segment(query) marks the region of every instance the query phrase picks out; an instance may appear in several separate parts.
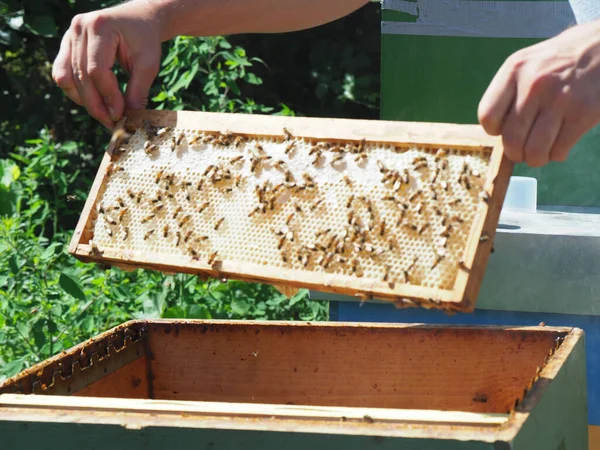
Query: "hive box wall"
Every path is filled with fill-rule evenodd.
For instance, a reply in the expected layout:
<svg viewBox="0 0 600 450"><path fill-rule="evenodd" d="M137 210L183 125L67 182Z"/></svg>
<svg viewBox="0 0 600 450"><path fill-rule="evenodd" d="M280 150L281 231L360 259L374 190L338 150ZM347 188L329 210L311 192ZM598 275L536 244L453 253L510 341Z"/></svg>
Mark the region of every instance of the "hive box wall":
<svg viewBox="0 0 600 450"><path fill-rule="evenodd" d="M0 433L7 448L32 449L44 444L45 448L129 448L232 448L360 448L534 450L585 450L587 443L585 380L585 362L581 330L558 328L439 327L418 325L320 324L207 321L154 321L129 323L66 353L63 361L72 361L70 353L85 354L85 347L100 349L108 342L119 343L130 329L128 344L107 351L106 361L113 358L123 361L123 366L102 376L102 359L95 362L98 379L68 396L0 394ZM44 366L61 367L60 361L51 360L0 386L0 392L10 392L10 385L37 386L26 379L44 374ZM146 353L136 354L136 348L146 348ZM77 376L72 376L71 383L79 386ZM80 372L90 379L89 368ZM127 352L138 357L129 361ZM512 408L516 397L520 406Z"/></svg>

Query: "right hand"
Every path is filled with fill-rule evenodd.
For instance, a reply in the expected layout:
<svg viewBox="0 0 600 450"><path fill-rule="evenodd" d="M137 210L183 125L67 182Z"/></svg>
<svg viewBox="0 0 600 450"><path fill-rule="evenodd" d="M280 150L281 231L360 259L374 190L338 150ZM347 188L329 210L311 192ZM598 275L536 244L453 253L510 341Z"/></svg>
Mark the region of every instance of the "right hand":
<svg viewBox="0 0 600 450"><path fill-rule="evenodd" d="M85 107L88 113L111 130L122 116L124 108L141 109L147 106L149 89L159 70L161 54L161 35L160 22L156 14L140 2L129 2L115 7L75 16L70 27L63 37L59 53L54 62L52 74L54 80L70 99L76 103ZM115 75L112 70L116 59L129 75L125 97L121 92Z"/></svg>

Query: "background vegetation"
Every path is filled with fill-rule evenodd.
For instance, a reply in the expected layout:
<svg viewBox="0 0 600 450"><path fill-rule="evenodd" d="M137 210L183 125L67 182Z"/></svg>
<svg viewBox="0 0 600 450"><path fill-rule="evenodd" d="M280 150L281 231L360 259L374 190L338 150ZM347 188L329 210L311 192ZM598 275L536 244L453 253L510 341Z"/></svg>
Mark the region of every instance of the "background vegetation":
<svg viewBox="0 0 600 450"><path fill-rule="evenodd" d="M51 80L51 66L63 34L75 14L108 6L115 1L81 0L0 0L0 380L110 327L130 319L166 317L201 318L322 320L327 318L326 304L309 301L304 291L289 301L270 286L216 280L202 281L187 275L168 276L146 271L126 272L79 263L65 251L108 139L107 133L82 110L67 100ZM153 89L151 108L201 110L243 113L378 118L379 81L379 5L372 4L341 20L312 30L276 36L261 35L205 38L180 37L164 45L162 69ZM123 83L127 79L118 71Z"/></svg>

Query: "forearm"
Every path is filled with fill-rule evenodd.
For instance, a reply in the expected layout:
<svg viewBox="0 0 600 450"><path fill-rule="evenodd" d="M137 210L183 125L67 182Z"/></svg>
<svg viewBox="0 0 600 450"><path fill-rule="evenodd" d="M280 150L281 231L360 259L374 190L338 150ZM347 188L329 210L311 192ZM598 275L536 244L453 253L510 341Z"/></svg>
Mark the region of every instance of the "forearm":
<svg viewBox="0 0 600 450"><path fill-rule="evenodd" d="M340 18L366 4L369 0L203 0L133 0L128 6L148 7L154 10L162 25L161 40L165 41L179 35L203 36L224 35L247 33L276 33L300 30L320 25Z"/></svg>

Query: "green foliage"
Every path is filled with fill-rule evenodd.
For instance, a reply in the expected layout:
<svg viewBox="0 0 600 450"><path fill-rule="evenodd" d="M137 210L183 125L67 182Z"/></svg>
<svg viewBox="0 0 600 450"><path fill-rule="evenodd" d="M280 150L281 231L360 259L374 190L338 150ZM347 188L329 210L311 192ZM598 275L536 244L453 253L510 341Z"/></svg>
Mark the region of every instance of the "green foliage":
<svg viewBox="0 0 600 450"><path fill-rule="evenodd" d="M115 4L114 0L0 0L0 189L0 378L8 376L113 326L134 318L196 318L322 320L327 318L327 304L309 301L305 290L289 300L270 286L222 280L203 280L187 275L166 276L160 273L139 270L128 272L83 264L69 255L66 248L98 167L108 136L105 130L63 95L51 80L51 64L59 49L60 38L76 14ZM164 45L161 71L151 93L151 108L176 110L180 109L248 113L376 118L378 97L379 21L377 5L370 4L350 17L322 27L294 34L203 38L179 37ZM122 70L115 69L122 86L127 82Z"/></svg>
<svg viewBox="0 0 600 450"><path fill-rule="evenodd" d="M326 304L307 301L306 290L289 300L270 286L221 280L201 280L189 275L168 276L158 273L139 270L128 273L115 269L103 270L96 266L79 262L67 253L67 244L71 233L61 228L60 217L70 209L80 212L80 202L67 203L67 198L78 180L77 174L66 175L65 167L73 150L73 145L57 145L44 131L40 138L30 141L28 146L17 149L10 160L0 160L0 166L6 176L1 177L3 189L10 194L9 213L0 216L0 254L5 255L0 260L0 376L10 376L26 366L42 360L108 328L134 318L189 318L319 320L326 318Z"/></svg>

